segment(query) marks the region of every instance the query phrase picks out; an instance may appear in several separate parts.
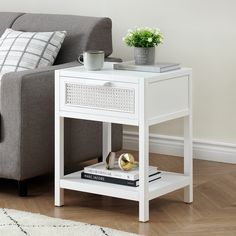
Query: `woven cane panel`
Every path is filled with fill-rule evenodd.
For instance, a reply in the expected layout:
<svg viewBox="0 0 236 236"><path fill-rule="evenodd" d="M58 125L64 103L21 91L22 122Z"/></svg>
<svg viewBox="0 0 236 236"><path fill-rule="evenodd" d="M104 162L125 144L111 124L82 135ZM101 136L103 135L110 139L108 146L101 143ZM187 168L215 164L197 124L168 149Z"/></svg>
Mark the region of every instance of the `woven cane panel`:
<svg viewBox="0 0 236 236"><path fill-rule="evenodd" d="M100 86L86 85L80 84L66 83L66 105L73 105L90 108L95 108L108 110L113 111L130 113L134 113L135 101L135 93L134 89L121 88L113 87Z"/></svg>

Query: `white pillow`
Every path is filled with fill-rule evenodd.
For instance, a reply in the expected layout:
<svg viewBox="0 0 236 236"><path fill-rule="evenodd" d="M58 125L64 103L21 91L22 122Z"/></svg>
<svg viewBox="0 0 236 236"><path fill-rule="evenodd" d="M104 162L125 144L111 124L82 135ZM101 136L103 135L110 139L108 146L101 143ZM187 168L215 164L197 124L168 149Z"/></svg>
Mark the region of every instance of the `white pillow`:
<svg viewBox="0 0 236 236"><path fill-rule="evenodd" d="M0 75L10 72L19 71L30 69L34 69L40 67L44 67L49 66L53 64L64 40L66 35L66 31L46 32L29 32L15 31L11 29L6 29L0 39Z"/></svg>

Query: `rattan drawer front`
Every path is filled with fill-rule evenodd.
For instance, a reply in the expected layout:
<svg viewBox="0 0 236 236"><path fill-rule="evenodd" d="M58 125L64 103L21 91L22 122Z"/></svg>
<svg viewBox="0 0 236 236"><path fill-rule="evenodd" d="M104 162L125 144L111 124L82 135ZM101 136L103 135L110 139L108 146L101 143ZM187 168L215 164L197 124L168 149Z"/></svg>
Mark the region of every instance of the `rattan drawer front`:
<svg viewBox="0 0 236 236"><path fill-rule="evenodd" d="M135 112L135 90L128 88L122 88L116 87L91 85L75 83L65 83L65 104L70 105L83 107L90 108L94 108L120 112L133 113Z"/></svg>

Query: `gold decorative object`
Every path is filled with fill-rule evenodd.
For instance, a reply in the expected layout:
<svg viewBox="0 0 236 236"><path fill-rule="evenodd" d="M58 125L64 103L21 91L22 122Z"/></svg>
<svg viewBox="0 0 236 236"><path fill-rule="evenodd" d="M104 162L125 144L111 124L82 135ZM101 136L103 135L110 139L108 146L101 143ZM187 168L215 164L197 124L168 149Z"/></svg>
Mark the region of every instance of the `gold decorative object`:
<svg viewBox="0 0 236 236"><path fill-rule="evenodd" d="M106 169L110 170L114 168L115 160L116 155L115 152L110 152L106 158Z"/></svg>
<svg viewBox="0 0 236 236"><path fill-rule="evenodd" d="M125 153L121 154L118 160L118 162L120 169L125 170L123 171L128 171L133 169L133 168L138 166L138 162L136 162L134 156L132 154L128 153Z"/></svg>

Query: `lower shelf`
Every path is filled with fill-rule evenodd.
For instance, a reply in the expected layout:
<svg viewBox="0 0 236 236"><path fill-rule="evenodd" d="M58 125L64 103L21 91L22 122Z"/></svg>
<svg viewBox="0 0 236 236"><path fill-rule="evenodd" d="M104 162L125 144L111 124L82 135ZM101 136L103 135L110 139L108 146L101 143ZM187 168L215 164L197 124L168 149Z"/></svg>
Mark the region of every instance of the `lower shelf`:
<svg viewBox="0 0 236 236"><path fill-rule="evenodd" d="M74 190L107 196L115 197L130 200L139 201L139 187L133 187L125 186L114 184L95 181L91 180L81 179L81 172L83 171L79 171L65 176L60 180L60 187L66 189ZM176 190L187 186L190 184L191 178L182 174L170 172L164 172L163 170L161 179L149 183L149 200L151 200L158 197Z"/></svg>

